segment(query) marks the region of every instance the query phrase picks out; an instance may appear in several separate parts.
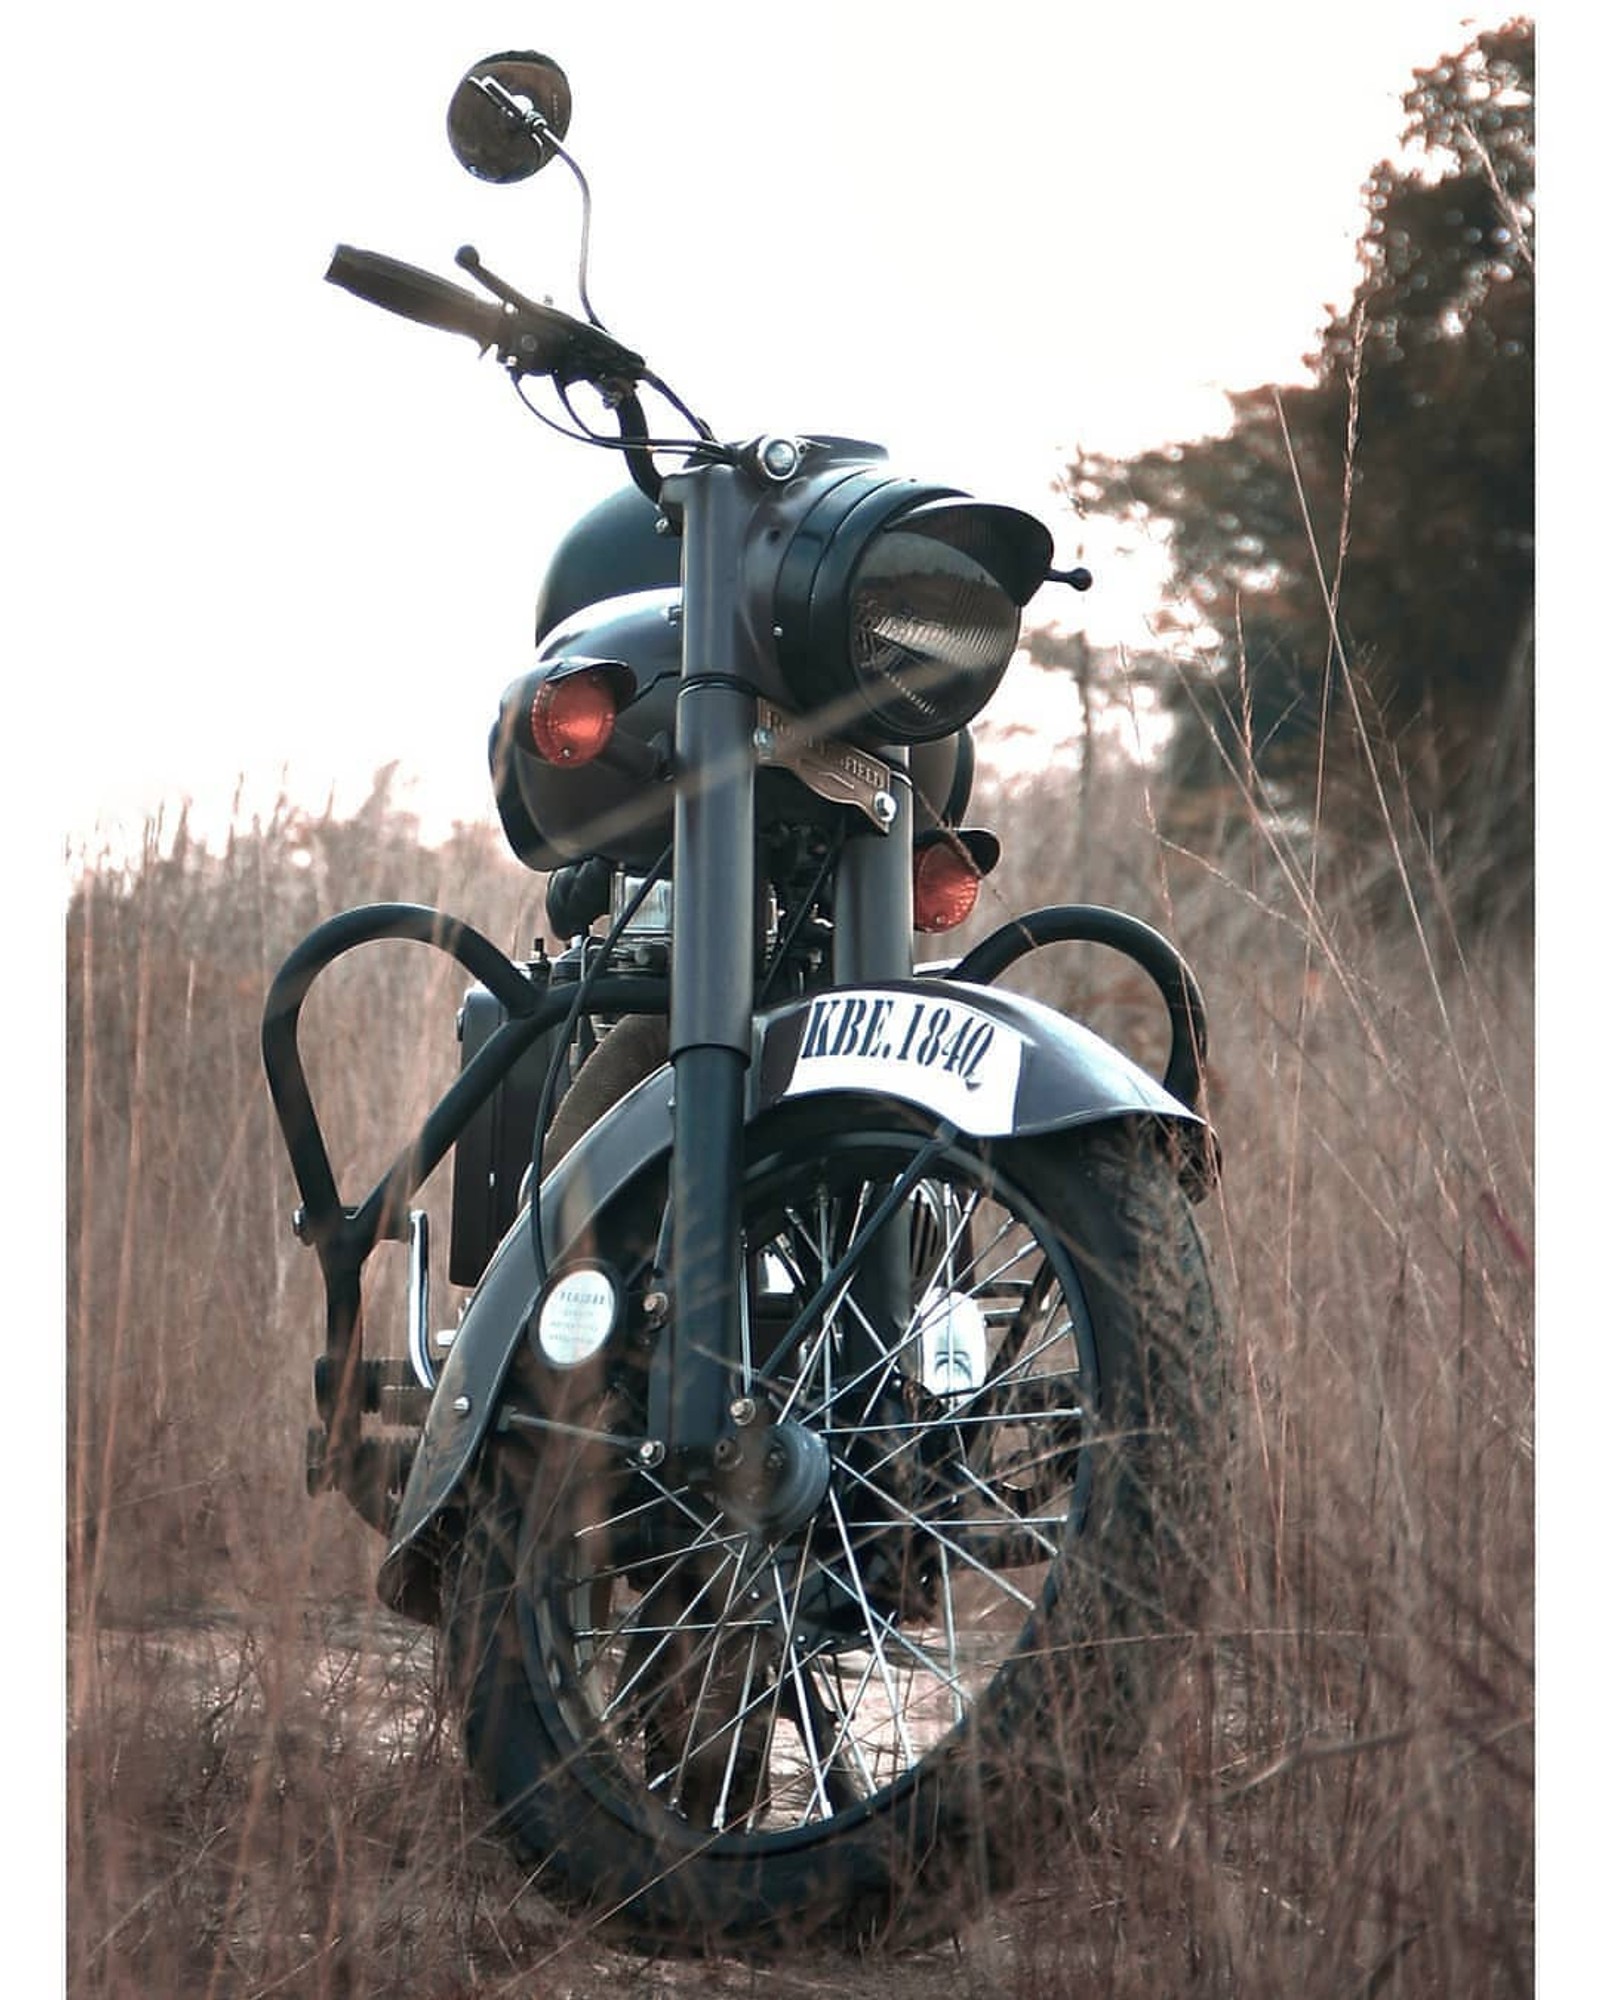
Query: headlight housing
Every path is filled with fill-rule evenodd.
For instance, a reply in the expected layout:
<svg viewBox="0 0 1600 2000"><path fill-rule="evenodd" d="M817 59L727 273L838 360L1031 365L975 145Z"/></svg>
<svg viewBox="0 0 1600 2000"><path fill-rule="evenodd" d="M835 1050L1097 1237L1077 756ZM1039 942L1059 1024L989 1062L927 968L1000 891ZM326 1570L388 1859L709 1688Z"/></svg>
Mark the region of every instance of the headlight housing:
<svg viewBox="0 0 1600 2000"><path fill-rule="evenodd" d="M1021 611L1051 566L1052 540L1044 525L1025 513L867 467L800 478L778 497L758 530L758 547L781 547L771 594L777 670L794 703L829 732L881 744L931 742L952 733L974 718L993 696L1017 645Z"/></svg>

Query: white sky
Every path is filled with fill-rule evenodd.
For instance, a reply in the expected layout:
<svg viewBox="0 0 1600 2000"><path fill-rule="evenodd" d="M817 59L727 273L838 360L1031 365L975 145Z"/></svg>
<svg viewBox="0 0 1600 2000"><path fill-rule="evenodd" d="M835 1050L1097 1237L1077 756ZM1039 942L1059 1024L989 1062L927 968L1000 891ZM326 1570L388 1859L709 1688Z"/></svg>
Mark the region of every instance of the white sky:
<svg viewBox="0 0 1600 2000"><path fill-rule="evenodd" d="M103 9L93 31L39 51L29 109L50 123L12 183L42 190L43 238L24 268L52 308L38 335L52 393L20 413L34 440L24 522L32 658L65 694L72 753L52 769L66 831L87 840L187 795L215 826L243 776L249 801L271 798L284 767L298 796L358 802L375 767L396 758L431 821L490 812L483 745L500 687L531 655L532 606L544 557L573 516L621 480L618 462L545 433L467 343L381 315L321 281L329 250L341 239L444 271L463 240L526 290L574 304L578 202L559 166L512 190L472 183L443 140L443 109L460 72L480 53L532 43L560 59L574 86L571 143L596 193L590 288L599 312L727 436L792 426L879 438L902 466L1043 512L1070 558L1079 539L1048 487L1073 445L1128 450L1225 424L1222 389L1293 378L1329 304L1349 296L1364 172L1395 145L1409 74L1473 32L1460 0L1348 0L1336 10L1260 0L1105 7L998 1L958 13L909 4L511 6L353 3L335 7ZM1049 613L1136 644L1154 604L1155 571L1089 547L1100 578L1087 600L1051 592Z"/></svg>

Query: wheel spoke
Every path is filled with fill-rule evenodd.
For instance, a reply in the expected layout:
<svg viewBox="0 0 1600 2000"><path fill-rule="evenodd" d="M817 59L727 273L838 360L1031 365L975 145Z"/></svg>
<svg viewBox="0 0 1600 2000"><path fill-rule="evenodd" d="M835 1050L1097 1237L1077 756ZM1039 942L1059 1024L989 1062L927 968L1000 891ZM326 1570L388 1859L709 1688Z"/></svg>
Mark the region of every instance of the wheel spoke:
<svg viewBox="0 0 1600 2000"><path fill-rule="evenodd" d="M677 1797L681 1797L687 1784L690 1759L697 1747L697 1732L712 1683L717 1656L724 1639L738 1628L733 1621L733 1610L742 1577L744 1554L742 1549L729 1578L722 1616L709 1630L705 1644L697 1649L685 1666L681 1677L687 1681L690 1668L698 1661L700 1665L699 1682L683 1733L683 1746L677 1769ZM714 1825L721 1826L732 1771L725 1769Z"/></svg>
<svg viewBox="0 0 1600 2000"><path fill-rule="evenodd" d="M920 1530L982 1578L1026 1610L1032 1610L1033 1598L984 1564L933 1520L912 1511L893 1495L844 1462L839 1461L847 1476L886 1508L889 1518L875 1525L881 1529L908 1527ZM1022 1526L1013 1515L1012 1521Z"/></svg>
<svg viewBox="0 0 1600 2000"><path fill-rule="evenodd" d="M621 1711L633 1691L655 1663L683 1631L696 1629L684 1623L713 1588L730 1561L737 1561L737 1556L725 1558L685 1607L681 1618L665 1628L665 1635L623 1686L615 1690L602 1712L602 1719L610 1720ZM633 1634L632 1618L649 1600L649 1592L623 1618L611 1636L620 1639ZM664 1590L666 1579L661 1579L652 1589ZM717 1626L713 1625L704 1629L715 1632Z"/></svg>
<svg viewBox="0 0 1600 2000"><path fill-rule="evenodd" d="M841 1535L843 1550L859 1607L865 1618L869 1640L890 1705L893 1721L907 1762L915 1761L899 1707L895 1701L880 1638L881 1620L869 1601L857 1565L849 1527L845 1519L836 1493L830 1491L828 1497L830 1509Z"/></svg>
<svg viewBox="0 0 1600 2000"><path fill-rule="evenodd" d="M946 1646L950 1667L952 1699L955 1723L959 1725L965 1717L966 1705L964 1694L956 1674L956 1630L948 1551L941 1544L937 1551L942 1587L940 1595Z"/></svg>
<svg viewBox="0 0 1600 2000"><path fill-rule="evenodd" d="M907 1333L892 1347L886 1347L877 1332L872 1333L880 1355L869 1367L833 1387L819 1403L806 1405L806 1416L814 1421L860 1390L874 1375L878 1378L871 1404L882 1391L892 1365L902 1363L914 1353L923 1329L915 1313ZM1034 1363L1046 1344L1071 1336L1073 1329L1070 1317L1064 1327L1039 1346L1027 1350L1007 1364L1003 1376L991 1376L984 1385L986 1389L995 1381L1013 1378L1020 1367ZM1008 1270L1038 1248L1030 1233L1028 1242L1010 1258L1004 1269ZM786 1417L794 1409L803 1387L798 1380L785 1403L783 1413ZM859 1321L867 1325L866 1318L847 1290L845 1298ZM977 1297L992 1281L986 1274L968 1295ZM1014 1343L1018 1338L1015 1323L1006 1344ZM976 1268L976 1260L971 1258L962 1276ZM1002 1229L994 1240L1001 1241L1008 1230ZM857 1423L852 1429L864 1428Z"/></svg>
<svg viewBox="0 0 1600 2000"><path fill-rule="evenodd" d="M743 1738L744 1723L749 1711L749 1698L756 1667L757 1639L752 1635L747 1652L738 1704L733 1719L732 1740L724 1766L723 1780L713 1821L716 1830L724 1830L728 1824L728 1811L733 1783L738 1764L739 1749Z"/></svg>
<svg viewBox="0 0 1600 2000"><path fill-rule="evenodd" d="M800 1732L814 1787L802 1816L809 1818L814 1804L827 1811L826 1772L817 1747L812 1713L814 1696L796 1645L796 1619L790 1593L785 1591L781 1574L774 1565L773 1584L781 1621L785 1667L793 1689ZM813 1536L809 1527L796 1569L795 1594L797 1598Z"/></svg>

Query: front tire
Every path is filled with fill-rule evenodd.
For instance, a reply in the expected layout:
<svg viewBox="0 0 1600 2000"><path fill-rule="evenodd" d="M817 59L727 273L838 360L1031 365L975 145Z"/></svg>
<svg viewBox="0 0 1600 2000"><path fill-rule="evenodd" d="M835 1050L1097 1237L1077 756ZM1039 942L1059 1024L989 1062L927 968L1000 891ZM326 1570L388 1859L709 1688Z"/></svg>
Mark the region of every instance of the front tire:
<svg viewBox="0 0 1600 2000"><path fill-rule="evenodd" d="M626 1350L563 1421L577 1431L510 1431L487 1450L446 1617L446 1656L464 1705L467 1747L513 1843L556 1899L641 1943L687 1950L764 1950L949 1934L980 1900L1014 1887L1049 1852L1048 1831L1086 1812L1142 1737L1152 1705L1195 1619L1207 1572L1211 1444L1217 1424L1217 1314L1193 1218L1166 1153L1125 1126L987 1145L956 1139L904 1187L928 1132L885 1107L835 1101L779 1112L751 1132L744 1209L748 1334L741 1389L761 1413L748 1438L778 1466L757 1500L692 1488L635 1460L644 1429L644 1363ZM860 1264L803 1337L786 1337L899 1181L898 1285ZM658 1221L656 1200L642 1193L602 1222L599 1247L623 1273L643 1269ZM509 1397L528 1408L541 1390L531 1363Z"/></svg>

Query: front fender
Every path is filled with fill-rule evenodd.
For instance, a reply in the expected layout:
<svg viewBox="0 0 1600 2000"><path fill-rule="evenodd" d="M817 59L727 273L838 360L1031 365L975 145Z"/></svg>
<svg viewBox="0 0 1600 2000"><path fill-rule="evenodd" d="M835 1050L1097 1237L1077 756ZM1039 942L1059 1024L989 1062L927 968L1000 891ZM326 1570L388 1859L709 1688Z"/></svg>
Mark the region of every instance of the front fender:
<svg viewBox="0 0 1600 2000"><path fill-rule="evenodd" d="M973 1138L1030 1137L1112 1119L1149 1118L1170 1129L1200 1176L1210 1155L1206 1123L1119 1051L1080 1023L1024 996L970 983L930 978L830 990L756 1018L745 1115L750 1122L788 1101L824 1094L889 1098L951 1122ZM377 1584L379 1597L394 1610L429 1621L437 1615L441 1559L454 1533L452 1517L462 1478L486 1436L539 1286L525 1208L499 1246L471 1300L441 1371ZM665 1067L638 1084L589 1129L545 1179L539 1199L550 1266L585 1249L585 1237L605 1207L640 1173L671 1150L673 1072Z"/></svg>
<svg viewBox="0 0 1600 2000"><path fill-rule="evenodd" d="M760 1020L755 1063L758 1112L789 1098L825 1091L889 1096L950 1120L971 1137L1028 1137L1113 1117L1148 1115L1201 1138L1205 1122L1119 1050L1067 1015L1019 994L953 979L922 978L873 986L832 989L776 1011Z"/></svg>

